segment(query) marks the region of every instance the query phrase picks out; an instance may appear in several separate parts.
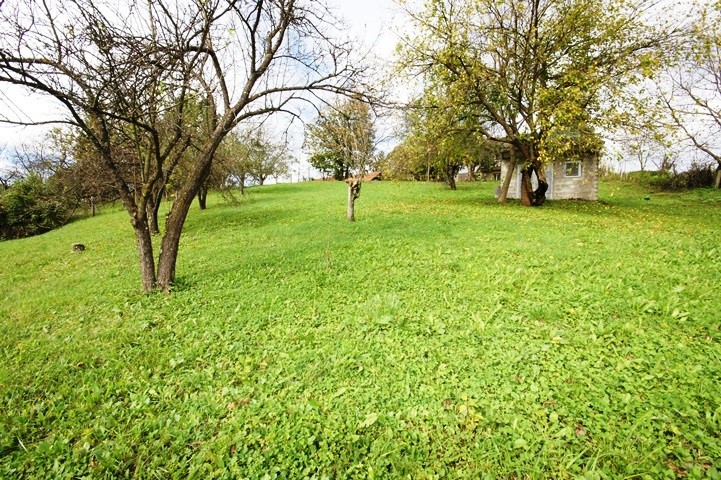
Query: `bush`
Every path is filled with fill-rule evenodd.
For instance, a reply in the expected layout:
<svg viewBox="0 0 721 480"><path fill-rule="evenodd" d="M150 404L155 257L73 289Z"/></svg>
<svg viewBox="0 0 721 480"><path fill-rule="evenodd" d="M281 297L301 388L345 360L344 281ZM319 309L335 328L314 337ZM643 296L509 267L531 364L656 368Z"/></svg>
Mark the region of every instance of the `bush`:
<svg viewBox="0 0 721 480"><path fill-rule="evenodd" d="M714 182L714 172L710 166L702 166L695 164L687 171L676 175L668 175L665 177L658 177L651 185L660 190L667 191L676 191L697 188L705 188L713 186Z"/></svg>
<svg viewBox="0 0 721 480"><path fill-rule="evenodd" d="M61 226L67 222L69 215L69 210L51 184L43 182L38 176L32 175L26 179L16 182L0 196L0 239L7 239L20 238L40 234Z"/></svg>
<svg viewBox="0 0 721 480"><path fill-rule="evenodd" d="M686 176L686 188L705 188L713 186L715 181L715 170L713 170L711 166L702 167L698 165L693 165L691 169L683 174L681 174Z"/></svg>
<svg viewBox="0 0 721 480"><path fill-rule="evenodd" d="M714 186L715 172L710 165L703 166L698 164L693 164L688 171L676 174L666 171L642 171L632 172L627 175L628 180L639 185L649 188L662 191L675 191L698 188L706 188Z"/></svg>

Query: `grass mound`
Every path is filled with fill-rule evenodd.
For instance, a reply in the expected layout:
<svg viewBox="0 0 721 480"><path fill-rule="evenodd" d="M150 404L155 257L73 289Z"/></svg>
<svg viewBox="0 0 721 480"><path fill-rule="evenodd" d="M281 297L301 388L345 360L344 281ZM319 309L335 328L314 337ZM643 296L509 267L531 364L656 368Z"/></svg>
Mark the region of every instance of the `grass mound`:
<svg viewBox="0 0 721 480"><path fill-rule="evenodd" d="M0 283L0 478L497 478L629 478L721 477L721 322L717 306L721 284L721 248L718 243L721 195L713 190L651 195L624 184L603 184L602 202L552 202L538 210L494 203L491 184L464 184L454 193L436 184L383 182L364 185L355 223L344 222L345 183L324 182L256 188L238 207L215 200L205 212L192 211L181 244L176 291L171 295L141 295L134 242L125 212L108 213L35 238L0 243ZM69 252L74 241L88 246L82 255Z"/></svg>

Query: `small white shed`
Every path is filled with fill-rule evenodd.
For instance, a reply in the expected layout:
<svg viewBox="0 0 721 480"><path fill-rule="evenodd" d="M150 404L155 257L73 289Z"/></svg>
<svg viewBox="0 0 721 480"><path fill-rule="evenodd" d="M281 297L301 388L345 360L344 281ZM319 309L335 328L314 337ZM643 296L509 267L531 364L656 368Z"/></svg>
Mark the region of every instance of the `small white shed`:
<svg viewBox="0 0 721 480"><path fill-rule="evenodd" d="M546 194L546 199L575 199L598 200L598 156L590 156L586 158L554 162L546 167L546 177L549 185ZM521 199L521 166L517 166L515 173L510 181L507 198ZM510 162L504 160L501 164L501 183L505 179ZM532 180L534 190L538 185L534 175Z"/></svg>

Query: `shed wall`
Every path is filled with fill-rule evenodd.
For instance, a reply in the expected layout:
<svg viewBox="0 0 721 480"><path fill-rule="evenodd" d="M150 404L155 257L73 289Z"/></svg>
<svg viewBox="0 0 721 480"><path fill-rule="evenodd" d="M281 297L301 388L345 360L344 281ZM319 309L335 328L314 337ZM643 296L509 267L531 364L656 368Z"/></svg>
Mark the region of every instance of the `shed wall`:
<svg viewBox="0 0 721 480"><path fill-rule="evenodd" d="M581 177L566 177L565 172L565 162L555 162L552 169L547 169L547 176L550 172L553 178L549 178L549 190L546 195L548 199L573 199L598 200L598 160L595 158L587 158L581 162ZM520 169L517 168L516 174L512 178L510 182L507 198L517 199L520 198L520 190L519 186L520 178ZM503 181L508 171L509 163L503 162L501 166L501 184Z"/></svg>
<svg viewBox="0 0 721 480"><path fill-rule="evenodd" d="M553 171L554 180L553 185L553 199L573 199L598 200L598 161L594 158L590 159L586 159L581 162L581 177L566 177L564 174L564 162L554 162Z"/></svg>

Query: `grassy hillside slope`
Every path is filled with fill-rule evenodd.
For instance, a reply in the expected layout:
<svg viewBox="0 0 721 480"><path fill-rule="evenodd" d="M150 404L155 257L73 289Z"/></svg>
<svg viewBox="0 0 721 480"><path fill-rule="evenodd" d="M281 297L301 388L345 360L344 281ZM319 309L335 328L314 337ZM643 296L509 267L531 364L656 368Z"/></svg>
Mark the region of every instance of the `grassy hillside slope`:
<svg viewBox="0 0 721 480"><path fill-rule="evenodd" d="M344 221L344 183L311 183L254 188L238 207L215 200L206 211L192 210L181 244L177 288L172 295L141 295L133 236L125 212L107 213L34 238L0 243L0 478L542 478L721 477L721 247L718 241L721 195L713 191L651 196L624 184L603 185L602 202L554 202L537 209L495 204L491 184L465 184L455 193L433 183L366 183L357 206L357 223ZM86 243L86 253L70 253L72 242Z"/></svg>

